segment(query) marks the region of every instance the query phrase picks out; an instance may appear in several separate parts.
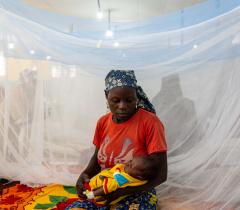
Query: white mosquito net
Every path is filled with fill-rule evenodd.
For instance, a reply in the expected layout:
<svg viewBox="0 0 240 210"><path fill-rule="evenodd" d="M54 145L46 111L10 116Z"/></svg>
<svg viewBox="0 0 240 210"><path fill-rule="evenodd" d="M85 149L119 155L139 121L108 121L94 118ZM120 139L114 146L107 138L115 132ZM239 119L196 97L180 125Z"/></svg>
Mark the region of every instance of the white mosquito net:
<svg viewBox="0 0 240 210"><path fill-rule="evenodd" d="M56 28L54 22L50 17L48 25L40 23L43 19L47 20L48 16L39 16L39 22L14 12L13 8L7 9L2 1L0 12L0 177L17 180L30 185L35 184L58 183L74 185L79 174L88 162L93 150L92 139L97 119L107 111L104 94L104 77L110 69L134 69L139 82L155 106L158 115L165 126L168 148L168 181L157 188L160 200L172 200L175 205L172 209L192 204L197 209L200 204L206 209L240 209L240 43L240 8L236 8L216 17L198 24L180 29L163 32L154 20L146 21L142 24L130 23L120 24L114 39L104 39L102 23L82 21L77 33L67 33ZM120 45L113 48L116 39Z"/></svg>

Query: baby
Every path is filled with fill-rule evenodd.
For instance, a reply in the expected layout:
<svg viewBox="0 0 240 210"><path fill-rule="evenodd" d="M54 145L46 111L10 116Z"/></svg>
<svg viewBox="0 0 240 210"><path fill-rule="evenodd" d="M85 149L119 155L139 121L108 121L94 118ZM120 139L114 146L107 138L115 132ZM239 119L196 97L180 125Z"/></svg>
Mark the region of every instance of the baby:
<svg viewBox="0 0 240 210"><path fill-rule="evenodd" d="M125 164L116 164L113 168L104 170L92 178L88 184L87 189L89 189L84 192L88 199L96 199L96 196L99 196L113 192L119 188L123 188L129 186L136 186L145 184L150 179L154 176L154 171L156 171L156 167L155 167L151 158L147 157L136 157L132 160ZM123 196L112 202L111 204L115 204L126 196ZM103 205L105 201L97 202L95 203L98 204Z"/></svg>

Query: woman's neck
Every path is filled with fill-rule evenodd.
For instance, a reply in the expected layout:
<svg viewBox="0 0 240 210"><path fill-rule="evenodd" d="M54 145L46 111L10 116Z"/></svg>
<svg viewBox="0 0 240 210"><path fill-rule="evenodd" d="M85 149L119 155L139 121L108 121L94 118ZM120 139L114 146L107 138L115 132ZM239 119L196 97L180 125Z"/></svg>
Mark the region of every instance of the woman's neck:
<svg viewBox="0 0 240 210"><path fill-rule="evenodd" d="M133 115L139 110L137 109L132 113L133 114L128 117L130 118L122 119L117 118L114 114L112 117L112 120L116 123L118 124L123 123L127 121L132 117L133 117Z"/></svg>

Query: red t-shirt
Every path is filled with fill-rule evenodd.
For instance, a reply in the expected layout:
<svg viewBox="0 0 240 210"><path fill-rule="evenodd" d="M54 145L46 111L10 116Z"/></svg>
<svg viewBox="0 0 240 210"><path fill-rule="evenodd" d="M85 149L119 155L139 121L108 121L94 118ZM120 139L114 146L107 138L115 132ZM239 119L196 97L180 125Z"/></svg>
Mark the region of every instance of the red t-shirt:
<svg viewBox="0 0 240 210"><path fill-rule="evenodd" d="M116 163L126 163L134 157L147 155L158 152L166 152L167 146L165 140L164 129L163 125L159 119L155 114L149 112L142 109L139 109L130 119L125 122L117 124L112 119L112 113L109 113L101 117L98 121L95 133L93 142L99 150L98 153L98 161L102 169L107 168L113 167Z"/></svg>

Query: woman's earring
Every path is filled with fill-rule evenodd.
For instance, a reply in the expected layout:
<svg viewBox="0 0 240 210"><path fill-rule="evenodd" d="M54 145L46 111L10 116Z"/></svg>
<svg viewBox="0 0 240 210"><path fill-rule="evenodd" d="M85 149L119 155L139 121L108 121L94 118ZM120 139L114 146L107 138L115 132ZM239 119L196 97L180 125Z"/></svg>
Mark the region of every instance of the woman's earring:
<svg viewBox="0 0 240 210"><path fill-rule="evenodd" d="M136 104L136 109L138 109L138 101Z"/></svg>
<svg viewBox="0 0 240 210"><path fill-rule="evenodd" d="M107 107L107 109L109 109L109 105L107 101L106 103Z"/></svg>

